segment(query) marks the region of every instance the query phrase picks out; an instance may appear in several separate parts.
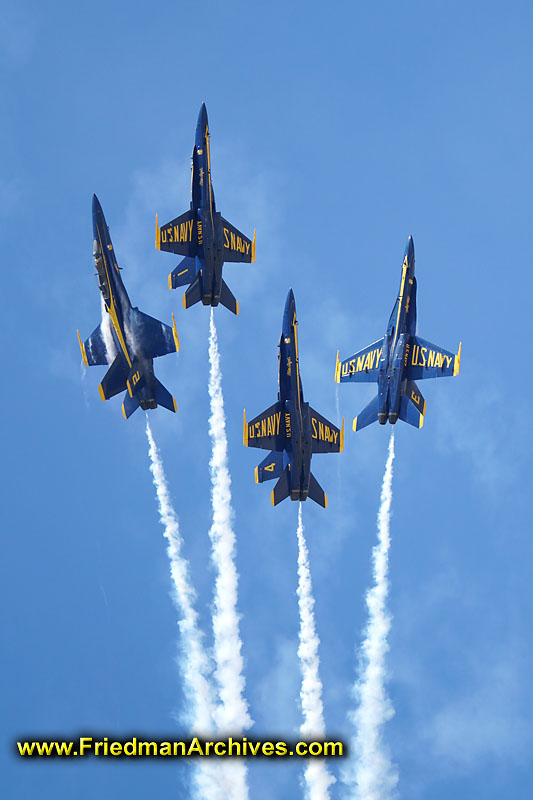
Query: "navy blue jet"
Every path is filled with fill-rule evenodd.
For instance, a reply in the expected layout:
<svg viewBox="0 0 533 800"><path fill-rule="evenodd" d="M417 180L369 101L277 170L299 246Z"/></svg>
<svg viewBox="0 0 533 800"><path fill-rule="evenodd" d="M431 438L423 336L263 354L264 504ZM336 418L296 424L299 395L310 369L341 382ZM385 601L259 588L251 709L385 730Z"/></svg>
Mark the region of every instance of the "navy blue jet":
<svg viewBox="0 0 533 800"><path fill-rule="evenodd" d="M327 508L327 497L312 473L310 467L312 455L316 453L339 453L343 451L344 439L344 421L340 430L312 408L304 401L299 366L296 309L292 288L288 294L284 311L282 331L279 346L279 389L277 402L248 423L244 411L243 435L244 445L273 451L255 468L256 483L278 478L271 495L272 505L276 505L286 498L303 501L309 497L323 507Z"/></svg>
<svg viewBox="0 0 533 800"><path fill-rule="evenodd" d="M456 355L416 336L416 289L414 243L410 235L404 254L399 293L390 317L385 336L341 362L337 353L335 376L337 382L378 382L378 394L353 421L353 430L358 431L377 420L381 424L390 423L395 424L398 418L418 428L422 427L427 405L415 381L422 379L458 375L460 366L461 344Z"/></svg>
<svg viewBox="0 0 533 800"><path fill-rule="evenodd" d="M160 227L156 216L156 249L185 256L168 277L169 290L182 286L188 286L183 299L185 309L200 301L205 305L216 306L220 303L236 314L240 313L238 303L222 277L223 262L242 262L253 263L255 259L255 230L253 240L249 239L220 215L216 210L215 200L211 177L210 152L210 138L206 106L202 104L198 119L192 157L191 204L187 212Z"/></svg>
<svg viewBox="0 0 533 800"><path fill-rule="evenodd" d="M100 288L105 306L106 316L86 341L82 342L78 330L78 337L83 361L86 366L111 364L99 387L100 398L104 401L126 390L122 408L123 414L126 419L140 406L143 410L152 409L160 405L173 412L177 411L176 400L154 375L153 358L180 350L174 318L171 327L143 313L136 307L132 306L121 277L105 217L97 197L93 195L92 211L94 244L93 253Z"/></svg>

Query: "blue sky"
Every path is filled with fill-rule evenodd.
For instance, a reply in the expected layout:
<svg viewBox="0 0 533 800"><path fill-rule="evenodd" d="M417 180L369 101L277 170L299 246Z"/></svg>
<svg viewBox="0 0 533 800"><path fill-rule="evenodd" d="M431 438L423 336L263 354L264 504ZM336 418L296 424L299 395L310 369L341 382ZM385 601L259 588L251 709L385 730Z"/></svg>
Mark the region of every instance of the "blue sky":
<svg viewBox="0 0 533 800"><path fill-rule="evenodd" d="M2 106L0 200L4 270L4 413L2 597L5 653L2 663L2 796L22 798L186 796L190 772L183 766L145 762L20 763L11 752L15 737L92 731L124 737L135 731L160 736L182 732L183 686L178 664L177 614L171 602L167 558L152 487L142 413L124 422L118 401L101 404L96 387L104 371L94 367L82 376L76 328L86 337L99 322L100 304L92 263L91 196L99 194L128 291L141 310L168 322L174 310L183 352L157 361L156 374L178 399L178 415L159 409L149 416L169 479L208 641L213 580L209 546L210 503L207 374L208 311L199 305L184 312L180 292L168 292L166 278L177 259L154 249L154 216L167 220L188 208L191 152L199 104L206 101L212 135L212 174L219 210L244 233L257 229L257 264L225 266L224 277L241 305L239 318L217 308L240 576L239 605L253 735L295 735L300 724L296 571L296 503L270 508L269 487L255 486L253 470L261 454L242 447L242 408L253 416L276 400L277 346L285 297L292 286L298 309L301 371L306 399L326 417L336 417L335 354L347 355L383 335L396 292L407 235L415 239L419 332L450 351L464 341L460 377L423 385L428 407L423 431L397 425L391 532L389 692L396 713L384 732L404 798L529 798L533 787L532 618L529 476L532 450L529 353L531 279L531 5L525 2L289 3L159 3L152 7L99 0L89 5L4 3L0 11ZM303 510L315 595L327 730L348 739L356 654L366 619L365 599L389 430L375 425L354 436L350 422L372 396L373 387L342 385L337 396L348 428L344 455L316 457L312 468L330 498L327 512L307 502ZM290 764L250 764L250 796L255 799L300 797L299 768ZM339 781L331 796L346 796Z"/></svg>

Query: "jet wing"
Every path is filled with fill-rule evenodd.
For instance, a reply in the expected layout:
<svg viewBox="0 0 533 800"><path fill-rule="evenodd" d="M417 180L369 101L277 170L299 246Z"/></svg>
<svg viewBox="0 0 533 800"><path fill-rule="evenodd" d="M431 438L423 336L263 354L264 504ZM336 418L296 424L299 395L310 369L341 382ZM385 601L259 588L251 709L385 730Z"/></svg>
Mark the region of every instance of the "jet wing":
<svg viewBox="0 0 533 800"><path fill-rule="evenodd" d="M83 361L85 366L104 365L108 365L106 346L101 330L101 325L98 326L83 344L78 330L78 337Z"/></svg>
<svg viewBox="0 0 533 800"><path fill-rule="evenodd" d="M249 239L221 216L220 220L223 230L224 262L241 262L254 263L255 259L255 230L253 240Z"/></svg>
<svg viewBox="0 0 533 800"><path fill-rule="evenodd" d="M339 453L343 451L344 441L344 419L342 429L338 428L309 406L309 414L311 426L312 448L312 453Z"/></svg>
<svg viewBox="0 0 533 800"><path fill-rule="evenodd" d="M194 212L190 210L160 227L159 228L158 221L156 214L156 249L188 257L195 257L198 245L198 227L199 223L195 222Z"/></svg>
<svg viewBox="0 0 533 800"><path fill-rule="evenodd" d="M243 420L243 441L245 446L253 447L268 450L279 451L283 450L285 441L285 409L283 401L278 401L259 415L247 423L245 412Z"/></svg>
<svg viewBox="0 0 533 800"><path fill-rule="evenodd" d="M130 314L130 320L132 332L134 340L138 344L146 358L153 358L173 352L179 351L180 347L174 317L172 314L173 323L172 327L142 312L137 308L132 308Z"/></svg>
<svg viewBox="0 0 533 800"><path fill-rule="evenodd" d="M413 381L428 378L432 378L444 376L455 376L459 372L461 352L461 343L457 354L445 350L417 336L411 338L409 353L407 357L406 379Z"/></svg>
<svg viewBox="0 0 533 800"><path fill-rule="evenodd" d="M381 357L384 339L382 338L340 362L337 355L337 362L336 366L335 379L337 383L350 381L361 382L377 382L379 362Z"/></svg>

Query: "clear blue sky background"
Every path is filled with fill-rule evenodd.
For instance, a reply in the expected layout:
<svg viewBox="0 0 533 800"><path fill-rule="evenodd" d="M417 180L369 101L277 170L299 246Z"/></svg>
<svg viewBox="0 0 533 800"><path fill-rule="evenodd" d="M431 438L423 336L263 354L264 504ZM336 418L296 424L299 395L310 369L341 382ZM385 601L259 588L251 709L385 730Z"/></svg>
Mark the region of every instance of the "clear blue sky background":
<svg viewBox="0 0 533 800"><path fill-rule="evenodd" d="M212 172L218 207L245 233L257 228L257 264L225 266L225 278L241 304L240 317L217 308L240 576L239 606L253 734L295 736L300 725L296 581L296 503L270 508L269 487L255 485L252 471L262 454L242 447L242 408L252 416L276 400L277 346L286 291L294 289L299 319L301 370L306 399L323 414L336 420L335 360L382 336L397 290L406 236L415 238L420 335L453 351L463 341L461 376L422 385L428 408L423 431L398 424L392 523L390 693L396 713L384 734L398 770L400 798L530 798L533 787L531 456L531 140L532 8L529 2L273 2L43 3L4 2L0 11L2 106L0 192L3 274L2 610L3 614L1 782L3 798L167 798L188 796L188 767L158 762L19 762L12 743L23 735L180 734L183 693L167 559L149 471L143 413L124 422L118 400L102 404L96 389L104 369L81 370L76 328L86 337L100 320L100 303L92 262L91 195L100 197L130 296L143 311L168 322L174 310L183 351L156 363L157 375L178 399L178 415L159 409L150 416L182 527L203 626L210 642L211 565L207 361L208 309L182 310L181 292L168 292L167 275L178 259L154 249L154 215L167 220L188 208L193 135L200 103L206 101L212 133ZM379 495L390 429L375 425L355 435L350 422L372 396L373 387L342 385L338 400L348 428L344 455L315 457L313 468L330 499L327 512L306 502L304 514L315 594L327 730L332 735L351 736L347 715L365 612ZM300 797L299 767L285 763L249 765L252 800ZM339 781L332 797L345 796Z"/></svg>

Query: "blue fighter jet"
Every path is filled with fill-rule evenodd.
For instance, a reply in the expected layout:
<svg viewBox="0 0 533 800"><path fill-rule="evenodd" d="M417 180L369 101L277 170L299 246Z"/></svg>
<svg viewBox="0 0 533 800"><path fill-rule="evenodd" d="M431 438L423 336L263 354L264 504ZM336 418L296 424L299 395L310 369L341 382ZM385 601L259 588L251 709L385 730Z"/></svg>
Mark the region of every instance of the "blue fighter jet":
<svg viewBox="0 0 533 800"><path fill-rule="evenodd" d="M78 337L83 361L86 366L111 364L99 387L100 397L104 401L125 390L126 394L122 406L123 415L127 419L139 406L145 410L163 406L173 412L178 411L175 399L154 375L153 358L180 350L174 318L171 327L143 313L137 308L132 306L122 280L103 211L97 197L93 195L92 211L94 244L93 254L101 292L107 316L86 341L82 342L78 330Z"/></svg>
<svg viewBox="0 0 533 800"><path fill-rule="evenodd" d="M296 309L293 292L290 290L287 297L279 346L279 389L277 402L247 424L244 411L243 437L244 445L273 451L255 468L256 483L278 478L271 495L272 505L276 505L289 496L293 500L305 500L309 497L323 507L327 508L327 497L312 473L310 467L312 453L339 453L343 451L344 437L344 420L341 431L304 401L299 367Z"/></svg>
<svg viewBox="0 0 533 800"><path fill-rule="evenodd" d="M460 367L461 343L457 354L446 351L416 335L416 288L414 246L413 240L410 235L405 251L402 269L399 294L390 317L385 336L341 362L337 353L335 376L337 382L378 382L378 394L353 421L353 430L357 431L376 421L384 425L388 419L391 424L395 424L398 418L418 428L422 427L427 404L414 380L457 375Z"/></svg>
<svg viewBox="0 0 533 800"><path fill-rule="evenodd" d="M234 313L239 314L239 304L222 278L222 267L224 262L242 262L253 263L255 259L255 230L253 240L249 239L217 213L211 178L210 151L210 138L206 107L202 104L197 123L195 142L192 154L191 208L182 215L160 227L156 216L156 249L186 256L168 276L169 290L182 286L189 286L182 299L185 309L200 301L205 305L217 306L220 302Z"/></svg>

